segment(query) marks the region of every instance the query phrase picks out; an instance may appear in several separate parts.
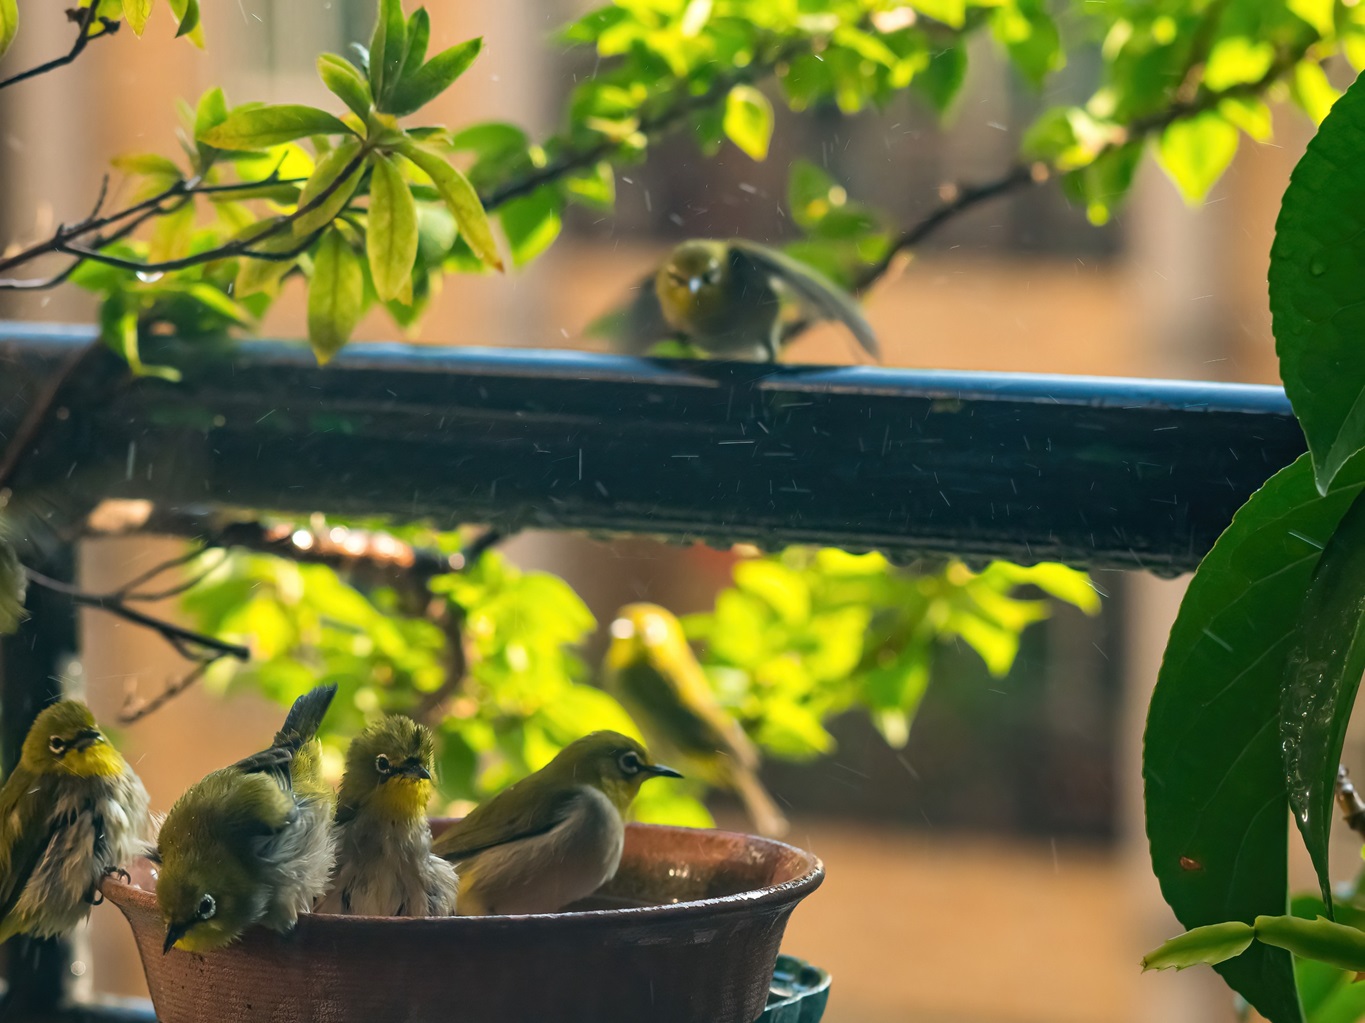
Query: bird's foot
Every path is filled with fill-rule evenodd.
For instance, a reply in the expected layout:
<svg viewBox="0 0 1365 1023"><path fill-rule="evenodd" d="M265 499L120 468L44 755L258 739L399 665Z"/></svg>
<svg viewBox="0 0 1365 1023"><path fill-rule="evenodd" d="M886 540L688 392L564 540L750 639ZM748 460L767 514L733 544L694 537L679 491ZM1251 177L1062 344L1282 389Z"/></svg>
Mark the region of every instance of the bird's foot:
<svg viewBox="0 0 1365 1023"><path fill-rule="evenodd" d="M104 895L97 887L84 895L83 900L93 907L101 905L104 901Z"/></svg>
<svg viewBox="0 0 1365 1023"><path fill-rule="evenodd" d="M131 882L131 875L123 868L119 866L112 866L106 869L104 876L109 877L111 876L116 877L121 881L126 884Z"/></svg>

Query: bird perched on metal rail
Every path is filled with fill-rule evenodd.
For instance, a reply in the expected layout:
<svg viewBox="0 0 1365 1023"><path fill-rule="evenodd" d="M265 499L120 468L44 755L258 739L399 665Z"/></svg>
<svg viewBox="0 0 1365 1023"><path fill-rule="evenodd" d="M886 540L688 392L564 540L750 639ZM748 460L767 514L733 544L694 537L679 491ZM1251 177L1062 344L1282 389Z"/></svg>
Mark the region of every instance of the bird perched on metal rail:
<svg viewBox="0 0 1365 1023"><path fill-rule="evenodd" d="M603 664L603 686L623 705L656 753L678 764L689 775L738 794L756 830L765 835L778 838L787 832L789 824L757 777L760 755L740 724L721 706L685 637L680 621L666 609L646 602L623 606L611 626L612 641Z"/></svg>
<svg viewBox="0 0 1365 1023"><path fill-rule="evenodd" d="M147 849L148 797L141 781L98 727L88 707L78 700L62 700L41 711L24 739L19 762L0 790L0 933L0 943L19 933L49 938L66 933L86 918L101 880Z"/></svg>
<svg viewBox="0 0 1365 1023"><path fill-rule="evenodd" d="M334 794L321 775L321 748L315 735L337 689L334 684L313 689L296 700L269 748L204 777L175 802L160 830L157 857L161 865L155 894L167 926L164 950L209 951L234 942L249 927L258 923L276 931L287 932L327 889L335 857L333 829Z"/></svg>
<svg viewBox="0 0 1365 1023"><path fill-rule="evenodd" d="M682 777L675 769L653 762L642 744L620 733L599 730L569 744L545 767L505 789L438 836L433 851L456 864L461 876L459 915L553 913L593 892L616 874L624 846L624 815L644 781L654 777Z"/></svg>
<svg viewBox="0 0 1365 1023"><path fill-rule="evenodd" d="M425 811L431 795L436 746L430 729L404 716L385 717L364 729L349 745L336 816L338 856L331 890L318 906L316 912L359 915L423 917L448 916L455 914L459 881L454 866L432 853L432 837Z"/></svg>
<svg viewBox="0 0 1365 1023"><path fill-rule="evenodd" d="M610 337L620 350L641 355L663 340L679 339L711 356L775 362L784 340L784 307L794 307L805 320L842 322L871 357L880 358L876 336L853 298L823 274L775 249L744 239L724 240L692 240L681 243L655 272L640 282L631 301L595 322L588 331Z"/></svg>

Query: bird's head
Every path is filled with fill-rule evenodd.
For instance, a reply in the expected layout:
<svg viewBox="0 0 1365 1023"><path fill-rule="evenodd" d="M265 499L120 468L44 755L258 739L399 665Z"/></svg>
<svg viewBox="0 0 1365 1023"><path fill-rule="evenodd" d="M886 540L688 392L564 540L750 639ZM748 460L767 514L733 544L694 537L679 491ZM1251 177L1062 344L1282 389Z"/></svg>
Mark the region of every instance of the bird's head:
<svg viewBox="0 0 1365 1023"><path fill-rule="evenodd" d="M621 608L610 627L612 640L607 657L609 666L619 669L640 661L666 659L676 651L687 648L687 641L681 623L672 613L660 606L648 603L634 603Z"/></svg>
<svg viewBox="0 0 1365 1023"><path fill-rule="evenodd" d="M681 773L670 767L653 762L644 746L636 740L617 732L603 730L591 733L571 743L562 750L547 769L567 784L589 785L600 789L623 814L645 781L654 777L682 778Z"/></svg>
<svg viewBox="0 0 1365 1023"><path fill-rule="evenodd" d="M26 770L38 774L71 775L78 777L105 777L120 774L125 765L122 757L100 731L90 710L84 703L76 700L62 700L44 709L35 720L26 737L21 754L21 764Z"/></svg>
<svg viewBox="0 0 1365 1023"><path fill-rule="evenodd" d="M345 772L339 793L339 804L343 811L353 813L365 810L390 818L404 820L422 816L432 793L432 774L435 758L435 745L431 730L409 718L395 715L386 717L370 725L353 740L348 749Z"/></svg>
<svg viewBox="0 0 1365 1023"><path fill-rule="evenodd" d="M676 329L689 333L694 331L696 321L714 313L723 307L729 283L729 268L728 249L723 242L704 240L691 240L676 247L656 275L656 289L665 319Z"/></svg>
<svg viewBox="0 0 1365 1023"><path fill-rule="evenodd" d="M193 952L206 952L228 945L264 915L270 892L257 873L257 851L261 841L280 832L296 814L292 801L273 780L263 773L243 774L230 768L212 773L185 792L172 807L160 829L155 860L160 863L155 894L166 928L164 953L174 947Z"/></svg>

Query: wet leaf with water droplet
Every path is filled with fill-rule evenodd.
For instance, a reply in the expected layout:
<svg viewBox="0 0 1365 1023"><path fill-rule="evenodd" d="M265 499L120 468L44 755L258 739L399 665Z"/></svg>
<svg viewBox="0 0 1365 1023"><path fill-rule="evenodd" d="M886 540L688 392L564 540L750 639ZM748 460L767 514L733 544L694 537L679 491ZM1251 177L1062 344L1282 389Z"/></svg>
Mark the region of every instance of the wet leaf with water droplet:
<svg viewBox="0 0 1365 1023"><path fill-rule="evenodd" d="M1353 462L1328 496L1318 495L1307 455L1274 476L1239 511L1193 577L1172 632L1150 706L1144 746L1146 821L1154 869L1165 897L1182 924L1189 928L1284 912L1288 882L1285 774L1278 726L1281 693L1297 618L1322 548L1365 485L1365 463ZM1302 1023L1289 954L1258 942L1241 955L1214 968L1264 1016L1275 1023Z"/></svg>
<svg viewBox="0 0 1365 1023"><path fill-rule="evenodd" d="M1347 725L1365 666L1365 499L1356 498L1321 554L1300 613L1286 680L1281 693L1280 732L1290 805L1316 869L1324 902L1332 913L1328 849L1336 778Z"/></svg>

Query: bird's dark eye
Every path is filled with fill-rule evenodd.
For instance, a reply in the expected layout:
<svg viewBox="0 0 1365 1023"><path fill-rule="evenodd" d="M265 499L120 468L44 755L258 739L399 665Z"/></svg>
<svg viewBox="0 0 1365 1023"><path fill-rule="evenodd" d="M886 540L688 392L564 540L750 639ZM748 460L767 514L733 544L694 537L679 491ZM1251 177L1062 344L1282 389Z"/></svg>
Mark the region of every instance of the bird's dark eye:
<svg viewBox="0 0 1365 1023"><path fill-rule="evenodd" d="M623 773L628 776L636 774L642 769L642 763L638 755L632 751L627 751L618 757L618 763Z"/></svg>
<svg viewBox="0 0 1365 1023"><path fill-rule="evenodd" d="M54 735L49 738L49 749L52 753L60 756L67 750L67 743L59 736Z"/></svg>
<svg viewBox="0 0 1365 1023"><path fill-rule="evenodd" d="M200 899L196 912L198 919L203 920L207 920L213 917L216 911L216 901L212 896L206 893Z"/></svg>
<svg viewBox="0 0 1365 1023"><path fill-rule="evenodd" d="M378 773L382 775L387 775L391 773L391 766L389 758L383 754L378 754L375 759L375 768Z"/></svg>

